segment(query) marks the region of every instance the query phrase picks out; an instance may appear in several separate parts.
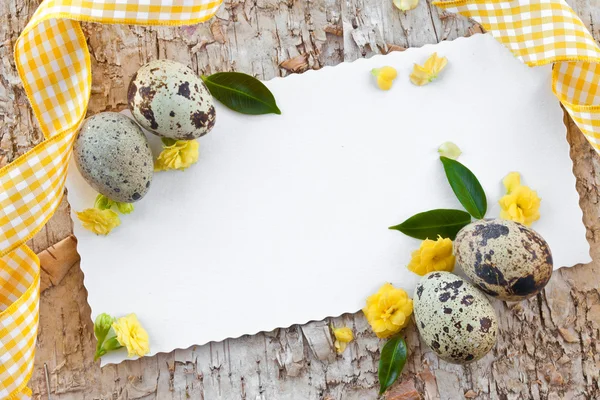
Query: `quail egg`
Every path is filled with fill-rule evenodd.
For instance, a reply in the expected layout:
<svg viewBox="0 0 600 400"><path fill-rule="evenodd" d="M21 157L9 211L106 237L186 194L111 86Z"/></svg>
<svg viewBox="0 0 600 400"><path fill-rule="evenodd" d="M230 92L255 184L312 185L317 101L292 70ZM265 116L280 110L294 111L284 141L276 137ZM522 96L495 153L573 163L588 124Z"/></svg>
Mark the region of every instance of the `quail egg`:
<svg viewBox="0 0 600 400"><path fill-rule="evenodd" d="M471 281L483 291L502 300L517 301L533 296L541 291L548 282L551 277L553 269L553 261L550 249L546 241L535 231L521 224L507 220L495 219L478 221L466 226L457 234L454 244L454 250L457 262Z"/></svg>
<svg viewBox="0 0 600 400"><path fill-rule="evenodd" d="M133 77L128 88L128 104L134 118L142 127L162 137L179 140L191 140L207 134L214 127L216 115L212 97L202 80L188 67L180 63L168 60L155 60L141 67Z"/></svg>
<svg viewBox="0 0 600 400"><path fill-rule="evenodd" d="M130 203L140 200L148 192L153 176L153 158L146 137L138 125L125 115L113 112L104 112L95 115L85 120L77 135L74 146L74 156L75 162L82 176L97 191L114 201Z"/></svg>
<svg viewBox="0 0 600 400"><path fill-rule="evenodd" d="M431 349L443 359L449 362L463 364L479 360L492 349L496 342L497 332L497 321L495 312L485 295L468 282L458 276L448 272L431 272L422 277L415 290L413 301L416 324L421 337Z"/></svg>

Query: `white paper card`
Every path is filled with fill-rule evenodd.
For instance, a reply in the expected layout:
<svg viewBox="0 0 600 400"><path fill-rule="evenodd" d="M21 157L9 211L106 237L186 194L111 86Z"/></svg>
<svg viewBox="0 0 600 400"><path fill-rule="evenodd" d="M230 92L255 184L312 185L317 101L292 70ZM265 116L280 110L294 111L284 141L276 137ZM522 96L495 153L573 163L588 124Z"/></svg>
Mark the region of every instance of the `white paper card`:
<svg viewBox="0 0 600 400"><path fill-rule="evenodd" d="M152 354L328 317L362 309L366 298L387 281L412 293L418 277L405 268L419 241L387 229L416 213L436 208L462 208L447 183L436 149L444 141L453 141L464 151L459 160L473 170L488 194L488 217L499 216L498 199L505 193L500 180L510 171L520 171L524 183L536 190L542 199L541 219L532 226L549 241L557 268L591 261L559 103L551 91L551 67L528 68L489 35L478 36L362 60L266 82L277 100L283 115L243 116L218 105L216 128L201 140L200 161L188 170L156 173L149 193L108 237L99 237L83 229L73 213L74 227L93 318L103 312L119 316L135 311L150 334ZM450 60L440 79L424 87L413 86L408 78L414 62L422 64L433 51ZM73 165L68 176L68 198L74 212L93 206L96 193L85 183ZM387 65L395 67L399 75L388 93L376 88L370 69ZM103 363L122 361L126 353L103 357ZM151 136L153 149L158 155L159 141Z"/></svg>

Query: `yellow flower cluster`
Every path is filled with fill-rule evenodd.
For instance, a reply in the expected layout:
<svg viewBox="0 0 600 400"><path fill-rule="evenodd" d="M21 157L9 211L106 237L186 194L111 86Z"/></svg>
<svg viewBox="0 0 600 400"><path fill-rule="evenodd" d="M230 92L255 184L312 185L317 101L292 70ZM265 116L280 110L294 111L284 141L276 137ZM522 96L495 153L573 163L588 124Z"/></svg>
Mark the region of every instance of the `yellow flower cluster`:
<svg viewBox="0 0 600 400"><path fill-rule="evenodd" d="M511 172L502 180L507 192L507 194L500 199L499 202L501 208L500 217L504 219L511 220L529 226L540 218L539 210L541 201L536 192L527 186L521 185L520 174L517 172Z"/></svg>
<svg viewBox="0 0 600 400"><path fill-rule="evenodd" d="M116 335L118 342L127 349L129 357L136 356L144 356L150 352L149 342L149 338L148 334L139 321L135 314L131 314L120 318L113 322L112 327Z"/></svg>
<svg viewBox="0 0 600 400"><path fill-rule="evenodd" d="M111 232L111 230L120 225L121 221L117 213L109 209L89 208L81 212L76 212L77 217L81 221L84 228L89 230L98 235L106 235Z"/></svg>
<svg viewBox="0 0 600 400"><path fill-rule="evenodd" d="M421 276L433 271L445 271L452 272L455 264L455 257L453 254L453 247L452 240L447 238L438 237L437 241L427 239L422 242L419 249L412 252L412 258L408 266L409 270Z"/></svg>
<svg viewBox="0 0 600 400"><path fill-rule="evenodd" d="M413 71L410 75L410 79L413 84L420 86L426 85L436 79L441 71L444 69L447 64L447 57L438 57L437 53L433 53L426 61L424 65L422 66L415 64L414 65Z"/></svg>
<svg viewBox="0 0 600 400"><path fill-rule="evenodd" d="M378 292L368 298L363 311L371 327L379 338L386 338L393 335L408 325L413 309L413 302L404 290L396 288L389 283L385 283Z"/></svg>
<svg viewBox="0 0 600 400"><path fill-rule="evenodd" d="M347 327L343 327L341 328L332 328L335 339L334 345L338 354L340 354L344 352L346 348L348 343L354 339L353 333L351 329Z"/></svg>
<svg viewBox="0 0 600 400"><path fill-rule="evenodd" d="M375 68L371 70L372 75L376 77L378 87L382 90L389 90L392 86L393 81L397 76L397 71L393 67L387 66L379 68Z"/></svg>
<svg viewBox="0 0 600 400"><path fill-rule="evenodd" d="M189 167L198 161L199 153L199 143L195 140L178 140L169 145L165 144L163 150L158 157L155 164L155 171L163 171L175 169L183 170Z"/></svg>

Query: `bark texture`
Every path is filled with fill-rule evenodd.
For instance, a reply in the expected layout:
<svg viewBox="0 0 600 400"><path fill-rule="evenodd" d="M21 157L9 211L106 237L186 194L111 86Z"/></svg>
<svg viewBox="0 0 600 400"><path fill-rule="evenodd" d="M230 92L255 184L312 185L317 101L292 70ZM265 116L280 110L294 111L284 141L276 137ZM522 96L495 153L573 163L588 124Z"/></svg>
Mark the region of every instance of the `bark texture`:
<svg viewBox="0 0 600 400"><path fill-rule="evenodd" d="M44 276L49 288L42 295L35 373L30 383L35 399L48 399L44 369L47 364L51 399L253 399L377 399L377 365L381 343L370 331L361 313L182 350L100 369L92 360L95 344L82 273L77 263L59 283L54 276ZM201 73L237 70L267 79L413 46L453 39L478 29L469 20L440 11L425 0L414 10L405 14L395 10L390 0L228 0L211 22L183 28L83 24L93 62L93 87L89 113L125 108L127 82L140 65L159 57L181 61ZM565 117L566 135L571 145L575 173L594 263L556 271L544 292L531 300L518 303L493 302L499 316L500 333L497 347L482 360L463 368L440 361L419 339L413 325L405 331L411 355L400 382L388 394L387 399L600 399L600 291L600 226L599 213L600 161L571 120ZM39 0L13 0L0 2L0 166L10 162L43 139L17 76L12 53L15 40L38 5ZM55 216L30 244L39 252L69 236L73 232L67 204L64 200ZM600 39L600 5L594 0L569 0L596 38ZM328 324L352 326L356 339L341 357L335 354ZM190 318L200 318L202 305L190 306Z"/></svg>

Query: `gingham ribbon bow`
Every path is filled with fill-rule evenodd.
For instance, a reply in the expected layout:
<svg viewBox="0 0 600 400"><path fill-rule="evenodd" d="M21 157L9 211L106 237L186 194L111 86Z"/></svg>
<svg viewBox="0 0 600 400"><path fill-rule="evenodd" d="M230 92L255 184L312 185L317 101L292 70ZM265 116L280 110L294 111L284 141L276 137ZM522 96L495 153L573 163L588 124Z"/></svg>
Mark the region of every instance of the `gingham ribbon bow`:
<svg viewBox="0 0 600 400"><path fill-rule="evenodd" d="M33 361L38 319L39 285L39 260L25 244L43 226L53 213L62 196L68 162L77 130L85 115L91 89L91 73L89 53L78 21L150 25L185 25L204 21L213 16L222 0L46 0L38 9L16 43L15 54L16 64L27 94L46 140L0 171L0 398L19 398L30 393L26 386L33 369ZM463 0L435 3L440 7L471 17L479 22L521 60L531 66L555 63L553 74L553 90L595 149L600 153L600 50L583 24L563 0Z"/></svg>

